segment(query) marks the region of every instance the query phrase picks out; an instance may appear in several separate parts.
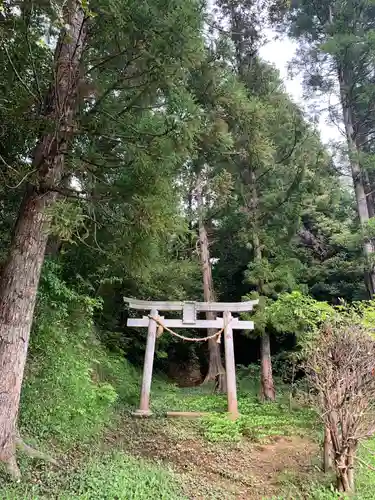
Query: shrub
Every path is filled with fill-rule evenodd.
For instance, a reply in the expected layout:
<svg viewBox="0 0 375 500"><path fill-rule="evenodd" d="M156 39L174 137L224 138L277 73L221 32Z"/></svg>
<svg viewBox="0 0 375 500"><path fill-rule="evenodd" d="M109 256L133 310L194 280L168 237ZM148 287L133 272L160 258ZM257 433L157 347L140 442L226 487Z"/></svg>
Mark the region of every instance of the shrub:
<svg viewBox="0 0 375 500"><path fill-rule="evenodd" d="M304 365L309 382L314 392L314 398L323 420L327 435L330 439L335 459L334 463L339 491L350 492L354 491L354 467L359 441L374 434L375 398L375 365L374 361L375 343L368 330L360 324L352 323L349 316L344 315L322 327L316 340L305 352L306 358Z"/></svg>
<svg viewBox="0 0 375 500"><path fill-rule="evenodd" d="M35 325L32 333L26 372L21 399L20 426L30 435L45 438L53 437L62 443L71 443L91 436L108 421L117 400L132 402L138 389L137 384L137 375L121 355L108 355L96 337L92 320L94 309L101 306L98 302L86 296L82 296L68 288L58 275L58 268L49 262L44 271L40 291Z"/></svg>
<svg viewBox="0 0 375 500"><path fill-rule="evenodd" d="M55 320L54 311L46 312L38 323L33 335L27 372L22 393L20 421L22 427L41 437L55 436L59 441L68 442L91 435L108 417L109 412L117 398L117 393L114 387L108 382L97 380L93 361L96 357L103 356L100 346L91 332L81 325L70 323L69 327L61 322Z"/></svg>

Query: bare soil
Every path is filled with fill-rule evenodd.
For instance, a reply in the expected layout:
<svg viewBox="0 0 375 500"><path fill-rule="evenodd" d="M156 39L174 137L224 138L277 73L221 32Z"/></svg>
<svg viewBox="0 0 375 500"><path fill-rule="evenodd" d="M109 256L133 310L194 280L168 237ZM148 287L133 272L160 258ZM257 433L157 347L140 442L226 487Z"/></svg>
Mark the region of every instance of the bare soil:
<svg viewBox="0 0 375 500"><path fill-rule="evenodd" d="M164 419L148 420L127 419L123 426L126 431L123 435L114 434L107 437L107 445L111 446L116 445L135 456L158 462L172 469L182 480L186 497L190 500L217 499L226 500L232 499L245 500L268 499L283 495L281 477L290 474L299 476L308 475L312 470L311 459L317 455L317 446L306 438L294 437L275 437L270 441L262 445L246 440L238 444L234 443L219 444L209 443L196 433L184 422L169 421Z"/></svg>

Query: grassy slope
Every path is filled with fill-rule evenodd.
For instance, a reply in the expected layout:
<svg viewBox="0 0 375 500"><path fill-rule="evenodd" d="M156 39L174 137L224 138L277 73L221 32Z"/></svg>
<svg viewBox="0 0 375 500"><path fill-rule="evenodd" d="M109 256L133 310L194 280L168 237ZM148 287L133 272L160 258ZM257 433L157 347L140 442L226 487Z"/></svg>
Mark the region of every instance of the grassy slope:
<svg viewBox="0 0 375 500"><path fill-rule="evenodd" d="M25 436L33 439L35 444L55 455L59 461L59 468L20 457L24 478L21 484L8 483L4 475L0 476L0 499L10 499L122 499L126 500L191 498L193 491L197 498L259 498L263 494L268 498L297 498L331 499L337 496L322 485L322 477L307 469L309 449L304 455L306 443L317 438L316 419L310 410L296 408L291 412L285 402L261 405L256 400L256 388L245 378L240 381L239 406L241 417L235 422L228 420L224 413L226 405L225 397L212 395L209 388L178 389L164 381L156 380L153 389L154 419L143 421L133 420L129 413L138 396L139 376L121 357L107 354L88 332L53 330L50 324L41 327L31 352L31 361L23 394L21 427ZM358 480L358 499L375 498L375 474L361 467ZM212 416L195 421L165 420L162 416L166 410L208 411ZM375 457L367 450L364 459L375 467ZM276 442L274 436L288 436L287 440Z"/></svg>

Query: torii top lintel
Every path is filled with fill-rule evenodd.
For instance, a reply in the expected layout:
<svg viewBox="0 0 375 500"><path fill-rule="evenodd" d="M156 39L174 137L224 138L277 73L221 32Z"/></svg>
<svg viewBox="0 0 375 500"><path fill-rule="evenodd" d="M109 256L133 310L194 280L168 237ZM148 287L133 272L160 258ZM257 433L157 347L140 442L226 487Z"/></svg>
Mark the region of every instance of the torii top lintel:
<svg viewBox="0 0 375 500"><path fill-rule="evenodd" d="M253 301L227 303L225 302L201 302L189 301L185 302L181 301L147 301L124 297L124 301L128 304L131 309L144 310L150 311L153 309L160 311L175 311L186 310L188 307L198 312L199 311L222 312L226 311L238 313L251 311L259 302L258 300L251 300Z"/></svg>

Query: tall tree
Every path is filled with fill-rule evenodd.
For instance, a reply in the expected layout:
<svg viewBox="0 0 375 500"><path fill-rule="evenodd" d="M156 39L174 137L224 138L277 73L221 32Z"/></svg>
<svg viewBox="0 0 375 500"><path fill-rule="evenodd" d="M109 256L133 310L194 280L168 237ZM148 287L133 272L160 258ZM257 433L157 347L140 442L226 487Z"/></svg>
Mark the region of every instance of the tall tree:
<svg viewBox="0 0 375 500"><path fill-rule="evenodd" d="M142 190L157 180L157 168L165 164L168 173L175 168L181 158L177 154L185 155L194 133L187 123L193 122L194 104L178 105L189 93L184 92L187 73L199 58L202 45L200 4L192 2L188 5L175 0L142 4L93 4L94 14L85 2L69 0L62 9L42 3L20 11L11 1L2 10L2 58L6 58L8 83L13 80L16 88L8 92L14 107L24 114L26 100L31 108L31 115L21 117L27 133L23 146L14 154L10 144L2 158L2 169L18 173L18 187L27 184L10 245L8 258L0 274L0 394L0 458L15 476L19 475L15 455L16 424L21 386L38 285L49 231L60 225L66 236L73 231L83 241L87 219L92 222L93 240L99 251L96 235L98 225L104 223L104 214L112 220L123 214L124 202L127 222L155 233L163 222L160 216L159 226L150 224L151 212L175 215L170 204L164 212L160 209L163 205L158 196L142 196ZM140 173L150 156L154 162L152 166L154 177L148 184ZM167 194L174 191L166 175L161 185ZM17 56L27 45L29 58ZM52 45L57 40L53 55L45 39ZM45 75L49 86L39 80L39 75ZM127 183L131 174L133 181L129 190ZM138 128L132 127L136 115ZM140 234L130 242L135 245ZM10 119L6 125L13 129ZM98 220L96 209L103 219Z"/></svg>
<svg viewBox="0 0 375 500"><path fill-rule="evenodd" d="M372 112L375 95L371 81L373 73L374 36L374 3L366 0L332 1L321 0L313 2L301 0L292 4L287 16L290 34L299 41L300 48L298 58L299 65L304 68L306 86L327 94L336 93L341 106L341 117L344 127L347 145L347 153L350 165L357 205L357 211L363 234L362 244L365 261L365 278L369 296L374 295L375 277L373 261L374 245L368 234L367 225L373 214L373 208L370 202L372 194L368 175L364 162L365 130ZM337 110L331 108L331 115L337 115Z"/></svg>
<svg viewBox="0 0 375 500"><path fill-rule="evenodd" d="M196 190L196 197L198 217L199 251L201 263L203 283L203 293L205 302L215 302L215 293L212 275L212 266L210 254L210 245L208 236L207 219L207 211L204 198L205 192L205 184L207 188L207 178L205 182L205 173L203 168L198 175ZM220 344L217 343L217 339L210 339L208 342L209 355L208 370L204 382L215 381L218 392L226 392L226 385L225 370L222 362ZM215 319L215 314L211 312L206 312L207 319ZM215 332L208 329L208 336Z"/></svg>
<svg viewBox="0 0 375 500"><path fill-rule="evenodd" d="M230 228L240 228L236 241L251 250L240 254L251 261L246 264L245 278L252 289L268 300L274 300L280 292L298 287L301 281L304 264L298 257L297 245L304 209L303 197L317 191L317 176L328 170L325 175L330 176L330 160L313 129L305 123L301 112L286 95L276 72L260 60L257 54L262 37L259 33L260 20L264 14L256 3L248 2L232 1L219 3L230 24L229 35L235 48L235 80L232 84L234 98L226 110L226 119L234 144L231 154L226 160L235 181L235 197L230 208L237 207L237 222L233 223L234 210L228 217L224 231L232 232ZM272 371L270 332L259 313L256 323L261 345L261 392L264 399L275 399L275 394Z"/></svg>
<svg viewBox="0 0 375 500"><path fill-rule="evenodd" d="M235 47L235 59L238 73L241 80L252 95L259 92L248 77L257 61L257 54L263 32L259 28L262 11L258 3L251 0L244 2L236 0L225 0L219 2L223 15L228 17L230 24L230 36ZM254 253L254 261L259 267L262 262L262 247L259 235L259 215L258 188L256 180L256 167L249 157L238 160L242 165L242 182L248 192L244 197L246 204L245 209L251 222L252 242ZM275 393L272 371L270 340L269 332L265 330L261 338L261 393L263 398L267 400L275 400ZM259 294L264 295L264 290L262 279L258 279L257 287Z"/></svg>
<svg viewBox="0 0 375 500"><path fill-rule="evenodd" d="M10 248L9 257L2 271L0 279L0 363L1 371L0 392L2 396L0 411L0 458L15 476L19 476L15 455L16 422L22 381L39 279L48 236L48 216L46 210L55 202L57 194L54 189L63 175L65 155L72 135L77 107L78 86L80 75L80 65L87 38L87 16L78 1L72 0L65 5L63 13L64 26L60 31L54 58L54 69L49 90L42 105L41 115L52 129L41 136L34 150L32 164L37 176L37 185L28 185L18 216Z"/></svg>

